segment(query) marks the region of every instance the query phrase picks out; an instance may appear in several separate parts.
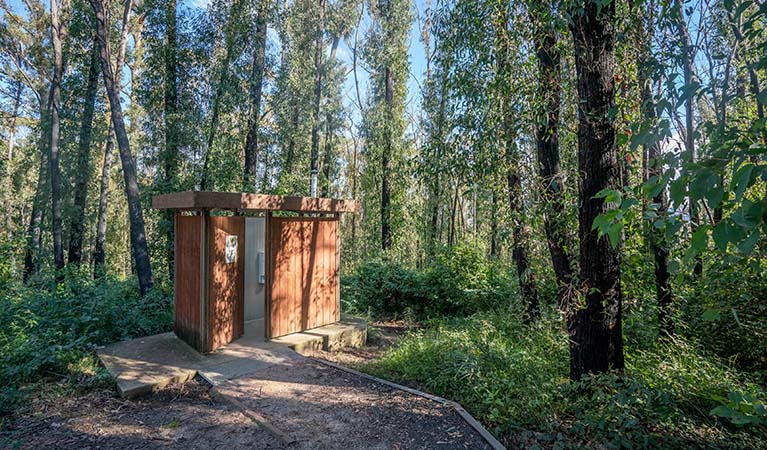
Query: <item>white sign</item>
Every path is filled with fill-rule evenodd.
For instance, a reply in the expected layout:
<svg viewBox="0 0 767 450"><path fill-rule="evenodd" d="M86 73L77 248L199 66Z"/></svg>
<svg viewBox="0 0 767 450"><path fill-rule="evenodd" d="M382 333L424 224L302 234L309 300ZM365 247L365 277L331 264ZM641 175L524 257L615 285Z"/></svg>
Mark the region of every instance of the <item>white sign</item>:
<svg viewBox="0 0 767 450"><path fill-rule="evenodd" d="M238 236L234 235L226 235L225 258L225 263L230 264L235 263L237 259L237 250Z"/></svg>

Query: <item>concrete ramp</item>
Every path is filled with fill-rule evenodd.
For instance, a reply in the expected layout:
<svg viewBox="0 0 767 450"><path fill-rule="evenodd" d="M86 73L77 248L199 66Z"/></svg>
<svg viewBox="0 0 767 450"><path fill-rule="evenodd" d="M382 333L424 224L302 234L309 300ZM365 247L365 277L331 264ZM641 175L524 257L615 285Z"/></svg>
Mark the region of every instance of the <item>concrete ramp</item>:
<svg viewBox="0 0 767 450"><path fill-rule="evenodd" d="M268 367L303 358L296 352L336 348L340 346L355 346L364 345L366 338L366 323L359 319L353 319L286 336L270 341L264 340L263 321L258 320L245 323L245 336L209 354L200 354L172 333L167 333L115 343L97 350L99 358L115 380L119 394L123 397L132 397L149 393L173 383L183 383L198 374L214 386L228 380L261 370Z"/></svg>

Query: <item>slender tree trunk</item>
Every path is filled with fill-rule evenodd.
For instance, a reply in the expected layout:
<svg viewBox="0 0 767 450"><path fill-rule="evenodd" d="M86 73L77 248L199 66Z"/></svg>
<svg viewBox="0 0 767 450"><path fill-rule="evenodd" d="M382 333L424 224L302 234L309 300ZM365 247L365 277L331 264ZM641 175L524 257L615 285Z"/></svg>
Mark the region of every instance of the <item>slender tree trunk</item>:
<svg viewBox="0 0 767 450"><path fill-rule="evenodd" d="M107 140L105 146L104 157L101 174L100 189L96 235L94 249L92 257L93 262L94 278L97 278L103 275L105 270L105 248L107 227L108 201L111 173L114 157L114 128L110 117Z"/></svg>
<svg viewBox="0 0 767 450"><path fill-rule="evenodd" d="M177 33L176 0L169 0L166 5L166 18L164 57L165 68L164 105L165 144L163 159L164 192L171 192L177 188L177 178L179 135L178 129L177 68ZM174 212L170 210L164 210L162 216L161 227L165 236L165 253L168 270L169 280L173 283L174 277L175 243L174 226Z"/></svg>
<svg viewBox="0 0 767 450"><path fill-rule="evenodd" d="M498 240L498 223L497 219L498 203L498 196L494 186L491 196L492 207L491 216L491 231L490 236L491 240L490 244L490 254L491 258L498 259L500 251ZM436 218L432 219L436 221Z"/></svg>
<svg viewBox="0 0 767 450"><path fill-rule="evenodd" d="M756 104L757 117L761 123L764 123L765 118L764 105L759 99L759 95L761 91L760 83L758 74L753 64L749 64L746 60L746 65L749 82L749 88ZM737 43L741 45L745 39L741 30L740 17L736 20L733 14L729 13L730 24ZM765 145L767 145L767 131L763 127L761 131L762 140Z"/></svg>
<svg viewBox="0 0 767 450"><path fill-rule="evenodd" d="M320 114L322 91L322 77L323 71L322 58L324 47L325 10L326 4L325 0L319 0L319 16L317 20L317 26L315 40L315 54L314 58L315 72L315 83L314 102L312 114L312 118L310 176L310 197L317 197L319 166L319 142Z"/></svg>
<svg viewBox="0 0 767 450"><path fill-rule="evenodd" d="M563 175L560 168L560 158L558 137L561 99L561 65L556 33L552 23L547 22L546 15L541 13L538 5L528 4L529 15L534 27L534 40L538 70L538 97L545 117L539 119L536 128L536 145L540 177L543 189L543 197L545 201L544 227L553 268L559 287L559 309L566 312L570 302L571 285L573 277L572 256L568 250L567 235L567 224L564 213L565 203L563 188Z"/></svg>
<svg viewBox="0 0 767 450"><path fill-rule="evenodd" d="M229 22L225 28L224 35L224 56L215 89L212 108L210 126L208 131L206 151L204 159L200 188L204 191L212 187L210 182L209 165L211 154L219 126L221 108L224 94L229 84L230 72L230 65L232 60L235 42L236 38L233 26L234 22L241 19L242 7L242 0L235 0L231 8L229 16Z"/></svg>
<svg viewBox="0 0 767 450"><path fill-rule="evenodd" d="M691 86L693 73L693 49L690 36L687 27L684 16L684 8L682 0L674 0L674 6L677 12L677 26L678 38L681 44L684 85ZM694 135L694 105L695 95L689 95L685 101L685 131L684 136L685 152L690 163L694 163L696 159L696 155ZM690 208L690 217L692 232L696 231L700 222L700 215L698 206L692 197L688 197ZM694 269L694 273L697 277L702 276L703 266L701 257L696 257Z"/></svg>
<svg viewBox="0 0 767 450"><path fill-rule="evenodd" d="M385 97L387 117L387 123L385 127L385 140L382 157L381 186L381 235L382 239L381 244L384 251L388 250L392 246L391 225L391 191L390 185L391 159L393 143L392 141L393 137L390 129L393 118L393 75L391 67L386 67L384 72L385 80Z"/></svg>
<svg viewBox="0 0 767 450"><path fill-rule="evenodd" d="M130 225L130 237L140 289L142 295L149 291L153 285L152 273L147 246L144 221L141 206L136 172L121 108L120 100L110 60L109 44L107 31L108 27L105 14L103 0L90 0L96 16L96 25L100 51L102 71L104 76L104 82L110 103L111 115L121 159L128 205Z"/></svg>
<svg viewBox="0 0 767 450"><path fill-rule="evenodd" d="M14 155L15 143L16 123L18 118L24 86L22 82L18 81L15 84L16 90L13 99L13 111L9 123L8 148L7 159L9 164L13 161Z"/></svg>
<svg viewBox="0 0 767 450"><path fill-rule="evenodd" d="M61 95L61 85L64 67L63 54L63 41L66 37L66 25L62 23L60 5L62 10L66 4L59 5L58 0L51 0L50 4L51 26L51 38L53 49L53 76L51 81L50 148L49 158L52 208L52 215L51 219L55 268L59 270L63 269L65 264L63 246L62 229L61 184L59 162L59 155ZM57 279L61 280L62 274L58 274Z"/></svg>
<svg viewBox="0 0 767 450"><path fill-rule="evenodd" d="M662 334L670 335L674 333L673 312L673 301L668 264L669 251L664 240L664 233L650 224L648 226L648 238L650 250L653 257L659 328ZM652 90L652 51L650 42L653 25L652 16L644 18L640 6L637 10L639 24L638 35L640 42L640 50L637 68L637 76L640 86L641 100L642 104L640 108L643 120L654 123L657 119ZM663 175L661 144L657 143L645 147L646 161L645 182L649 178L654 176L660 179ZM668 206L665 190L661 190L653 199L653 203L657 205L657 211L661 214L666 214Z"/></svg>
<svg viewBox="0 0 767 450"><path fill-rule="evenodd" d="M333 116L329 107L326 115L325 126L326 126L323 161L322 165L324 178L321 196L326 198L330 196L332 170L334 155L333 144L335 131L333 127ZM329 74L332 69L335 59L338 46L340 42L340 37L333 35L330 53L327 63L327 70Z"/></svg>
<svg viewBox="0 0 767 450"><path fill-rule="evenodd" d="M601 3L591 0L586 0L582 10L573 10L570 27L573 38L578 90L578 152L580 180L579 217L581 291L584 304L567 319L570 338L570 377L577 380L587 373L597 373L624 368L622 329L622 297L620 281L620 250L611 246L607 236L598 237L598 231L592 229L593 220L610 208L602 199L594 196L605 188L618 188L620 173L619 159L611 110L615 107L614 72L615 63L614 45L615 2Z"/></svg>
<svg viewBox="0 0 767 450"><path fill-rule="evenodd" d="M537 287L535 281L534 275L530 266L529 255L527 248L529 236L523 220L525 213L522 198L522 187L520 173L520 156L517 149L516 136L510 84L512 78L511 51L508 33L508 15L505 5L501 5L498 11L496 21L496 41L498 72L504 89L501 108L502 108L505 155L507 167L507 189L512 225L512 256L517 269L521 293L526 311L526 319L531 322L540 319L540 310Z"/></svg>
<svg viewBox="0 0 767 450"><path fill-rule="evenodd" d="M68 255L68 263L80 265L82 258L82 249L84 230L87 187L91 175L90 158L90 149L93 119L98 85L99 67L99 57L98 42L94 39L86 90L84 97L84 103L79 138L78 159L72 218L70 226L70 233Z"/></svg>
<svg viewBox="0 0 767 450"><path fill-rule="evenodd" d="M105 271L105 250L108 210L108 203L112 165L114 161L115 129L112 115L110 112L108 134L105 149L101 175L96 237L93 253L93 272L94 278L102 276ZM132 10L133 1L126 1L123 12L121 36L115 62L115 68L114 73L122 74L124 63L129 33L128 21ZM121 89L122 78L117 76L114 80L114 90L119 93ZM99 54L100 64L104 64L101 60L101 39L98 35L98 22L96 39L99 47Z"/></svg>
<svg viewBox="0 0 767 450"><path fill-rule="evenodd" d="M253 63L249 83L249 91L251 103L248 124L248 132L245 147L245 161L243 187L244 191L256 190L256 179L259 133L263 83L265 68L267 25L266 15L268 11L268 0L259 0L259 6L256 19L256 26L254 44Z"/></svg>
<svg viewBox="0 0 767 450"><path fill-rule="evenodd" d="M23 281L27 282L32 275L37 273L39 269L39 264L44 206L46 202L46 187L48 179L49 169L48 158L49 152L48 148L50 136L49 130L50 102L50 91L48 95L43 92L39 92L40 106L40 139L38 144L40 156L40 160L38 168L38 175L31 213L26 235L26 246L24 264Z"/></svg>

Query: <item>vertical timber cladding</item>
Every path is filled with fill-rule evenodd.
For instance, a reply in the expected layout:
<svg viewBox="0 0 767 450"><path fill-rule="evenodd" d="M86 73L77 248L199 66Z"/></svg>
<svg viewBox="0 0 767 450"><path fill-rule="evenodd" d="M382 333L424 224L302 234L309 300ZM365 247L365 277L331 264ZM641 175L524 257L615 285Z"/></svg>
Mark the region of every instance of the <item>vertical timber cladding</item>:
<svg viewBox="0 0 767 450"><path fill-rule="evenodd" d="M200 325L201 319L201 234L204 217L200 215L186 216L175 213L175 266L174 295L175 299L174 330L176 335L196 349L201 350L204 343Z"/></svg>
<svg viewBox="0 0 767 450"><path fill-rule="evenodd" d="M208 324L209 347L205 350L212 351L223 345L227 344L243 335L244 329L244 282L245 216L210 216L208 221L209 239L209 249Z"/></svg>
<svg viewBox="0 0 767 450"><path fill-rule="evenodd" d="M276 337L340 321L340 297L339 230L337 217L331 218L285 217L271 217L269 237L270 244L269 253L271 278L270 283L270 337Z"/></svg>

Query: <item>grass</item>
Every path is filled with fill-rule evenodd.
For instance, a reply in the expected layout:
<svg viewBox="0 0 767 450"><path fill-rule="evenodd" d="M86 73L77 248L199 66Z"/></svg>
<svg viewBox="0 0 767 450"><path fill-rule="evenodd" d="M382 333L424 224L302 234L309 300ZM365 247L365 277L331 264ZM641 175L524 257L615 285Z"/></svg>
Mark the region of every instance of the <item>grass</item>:
<svg viewBox="0 0 767 450"><path fill-rule="evenodd" d="M547 320L531 327L522 324L519 317L507 312L480 313L469 318L434 321L426 328L407 334L380 359L369 363L364 369L378 376L413 385L459 402L496 434L514 446L550 448L760 448L767 437L763 412L757 411L767 397L764 389L741 373L681 338L665 342L658 342L647 348L627 347L627 367L625 375L609 374L572 383L568 379L568 358L567 337L558 320ZM751 421L746 423L733 419L738 412Z"/></svg>

